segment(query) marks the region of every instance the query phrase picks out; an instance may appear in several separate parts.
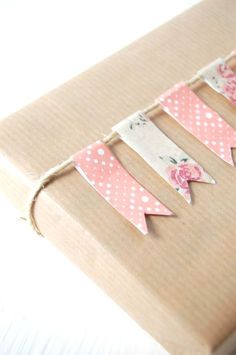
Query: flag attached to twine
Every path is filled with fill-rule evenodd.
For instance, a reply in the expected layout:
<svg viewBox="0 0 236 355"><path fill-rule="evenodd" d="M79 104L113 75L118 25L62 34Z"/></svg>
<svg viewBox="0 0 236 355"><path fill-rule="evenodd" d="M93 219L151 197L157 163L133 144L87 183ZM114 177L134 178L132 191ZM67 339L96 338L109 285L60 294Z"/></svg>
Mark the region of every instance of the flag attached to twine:
<svg viewBox="0 0 236 355"><path fill-rule="evenodd" d="M172 215L172 212L166 208L163 204L141 185L131 176L114 156L108 147L100 141L97 142L83 149L74 155L74 163L75 167L78 171L95 190L113 207L139 230L144 235L148 233L145 217L145 215Z"/></svg>
<svg viewBox="0 0 236 355"><path fill-rule="evenodd" d="M121 139L142 157L145 161L189 203L191 202L191 197L189 185L189 181L194 181L210 183L214 183L213 178L205 172L201 166L171 140L156 126L152 122L147 116L140 112L138 112L121 121L116 125L112 129L118 133Z"/></svg>
<svg viewBox="0 0 236 355"><path fill-rule="evenodd" d="M236 73L231 70L230 66L222 58L218 58L218 59L208 65L204 68L198 71L198 73L208 85L212 88L217 92L221 94L225 97L236 106Z"/></svg>
<svg viewBox="0 0 236 355"><path fill-rule="evenodd" d="M204 102L183 82L177 84L160 96L158 99L164 111L172 117L188 131L191 133L219 157L228 163L234 166L231 149L236 147L236 132L217 112L212 109Z"/></svg>

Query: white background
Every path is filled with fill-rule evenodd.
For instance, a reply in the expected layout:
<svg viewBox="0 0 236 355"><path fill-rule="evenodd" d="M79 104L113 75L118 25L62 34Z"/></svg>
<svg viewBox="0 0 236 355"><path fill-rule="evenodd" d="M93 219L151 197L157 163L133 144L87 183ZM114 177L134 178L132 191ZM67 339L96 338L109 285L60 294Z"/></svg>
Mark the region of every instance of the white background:
<svg viewBox="0 0 236 355"><path fill-rule="evenodd" d="M132 320L85 276L45 240L34 235L25 222L20 220L8 201L0 197L1 220L0 225L0 355L58 355L62 354L97 355L163 355L168 353ZM96 1L86 0L82 1L64 0L0 0L0 119L6 116L109 55L196 3L198 0L167 0L163 1L153 0L102 0Z"/></svg>

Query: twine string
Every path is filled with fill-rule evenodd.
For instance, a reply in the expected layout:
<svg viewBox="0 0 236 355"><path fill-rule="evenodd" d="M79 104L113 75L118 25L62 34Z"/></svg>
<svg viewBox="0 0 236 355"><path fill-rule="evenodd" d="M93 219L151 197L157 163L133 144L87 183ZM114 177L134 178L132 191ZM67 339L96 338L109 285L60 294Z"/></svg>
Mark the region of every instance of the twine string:
<svg viewBox="0 0 236 355"><path fill-rule="evenodd" d="M34 213L34 209L37 198L40 192L53 180L63 171L70 165L73 163L73 156L70 156L68 159L62 162L51 168L47 171L37 180L30 193L28 205L26 213L26 219L37 234L42 235L36 221ZM189 80L184 83L191 88L197 84L199 85L203 83L200 76L196 74ZM119 137L116 131L112 131L104 136L101 140L104 144L108 144L114 139ZM161 112L161 107L159 102L156 100L140 112L147 114L154 110L159 108ZM224 62L228 62L236 56L236 50L234 50L224 58Z"/></svg>
<svg viewBox="0 0 236 355"><path fill-rule="evenodd" d="M73 155L66 160L59 164L51 168L47 171L37 180L35 185L33 188L29 197L28 210L26 211L27 217L27 219L33 229L33 230L37 232L37 234L42 235L39 229L34 216L34 208L36 200L38 196L42 189L43 189L67 167L73 162Z"/></svg>

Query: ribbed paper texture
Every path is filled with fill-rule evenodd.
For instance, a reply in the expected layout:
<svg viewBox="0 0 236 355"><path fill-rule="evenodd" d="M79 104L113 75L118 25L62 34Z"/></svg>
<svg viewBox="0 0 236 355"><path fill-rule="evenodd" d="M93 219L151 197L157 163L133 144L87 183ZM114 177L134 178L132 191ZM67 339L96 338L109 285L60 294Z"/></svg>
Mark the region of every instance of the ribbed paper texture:
<svg viewBox="0 0 236 355"><path fill-rule="evenodd" d="M113 151L123 164L143 185L176 213L177 217L149 217L149 238L142 238L130 223L123 221L117 212L108 205L74 169L70 168L41 193L36 204L35 216L41 232L57 246L82 269L172 354L199 355L211 354L222 345L236 327L236 180L236 169L221 160L166 114L159 115L151 114L155 124L191 156L199 162L218 183L214 186L207 184L191 184L193 206L190 206L129 148L122 141L113 145ZM29 191L36 179L48 169L99 138L123 118L144 107L175 83L190 78L200 68L220 56L224 56L235 47L236 21L236 2L232 0L207 0L153 32L5 120L0 125L0 187L18 207L22 216ZM221 96L205 85L198 90L198 94L225 118L236 129L235 107Z"/></svg>

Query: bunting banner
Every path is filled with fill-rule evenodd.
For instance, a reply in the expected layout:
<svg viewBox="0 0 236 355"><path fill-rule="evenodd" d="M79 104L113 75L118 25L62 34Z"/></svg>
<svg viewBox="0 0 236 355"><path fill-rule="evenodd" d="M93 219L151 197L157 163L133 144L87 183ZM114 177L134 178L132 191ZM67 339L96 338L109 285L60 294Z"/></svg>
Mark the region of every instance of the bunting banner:
<svg viewBox="0 0 236 355"><path fill-rule="evenodd" d="M218 58L218 59L208 65L204 68L198 71L198 73L208 85L212 88L217 92L221 94L234 104L236 105L236 73L234 73L230 67L222 58Z"/></svg>
<svg viewBox="0 0 236 355"><path fill-rule="evenodd" d="M177 84L159 97L158 99L164 111L172 117L186 129L201 141L205 145L218 156L229 164L234 165L231 149L236 147L236 131L215 111L208 107L183 81L182 83Z"/></svg>
<svg viewBox="0 0 236 355"><path fill-rule="evenodd" d="M113 207L139 230L144 235L148 233L145 217L145 215L164 215L169 216L173 213L165 207L162 203L143 187L128 173L117 159L113 155L109 148L99 140L93 144L85 148L74 155L73 159L75 167L77 170L96 191Z"/></svg>
<svg viewBox="0 0 236 355"><path fill-rule="evenodd" d="M121 139L142 157L152 168L182 196L183 196L189 204L191 201L190 191L188 181L196 181L210 183L214 183L213 178L206 173L201 166L183 151L172 141L157 127L152 122L150 119L140 112L136 112L136 113L123 120L113 127L112 130L118 133Z"/></svg>
<svg viewBox="0 0 236 355"><path fill-rule="evenodd" d="M141 111L135 113L124 119L114 126L109 134L103 137L102 141L98 141L53 167L42 175L32 192L28 208L28 219L35 230L40 234L34 215L34 207L36 199L42 189L67 167L72 164L86 181L115 209L137 228L143 235L147 234L146 215L158 215L169 216L174 214L132 177L114 156L107 146L113 138L118 136L146 162L157 173L189 203L191 203L190 182L201 182L215 184L214 179L192 158L163 133L143 112L148 113L160 106L163 110L173 118L183 127L224 161L234 166L231 149L236 147L236 130L229 125L217 112L212 109L193 92L188 86L202 78L212 88L236 105L236 75L226 63L236 57L236 49L224 58L219 58L202 69L198 71L198 76L195 76L186 83L180 82L165 92L153 103Z"/></svg>

